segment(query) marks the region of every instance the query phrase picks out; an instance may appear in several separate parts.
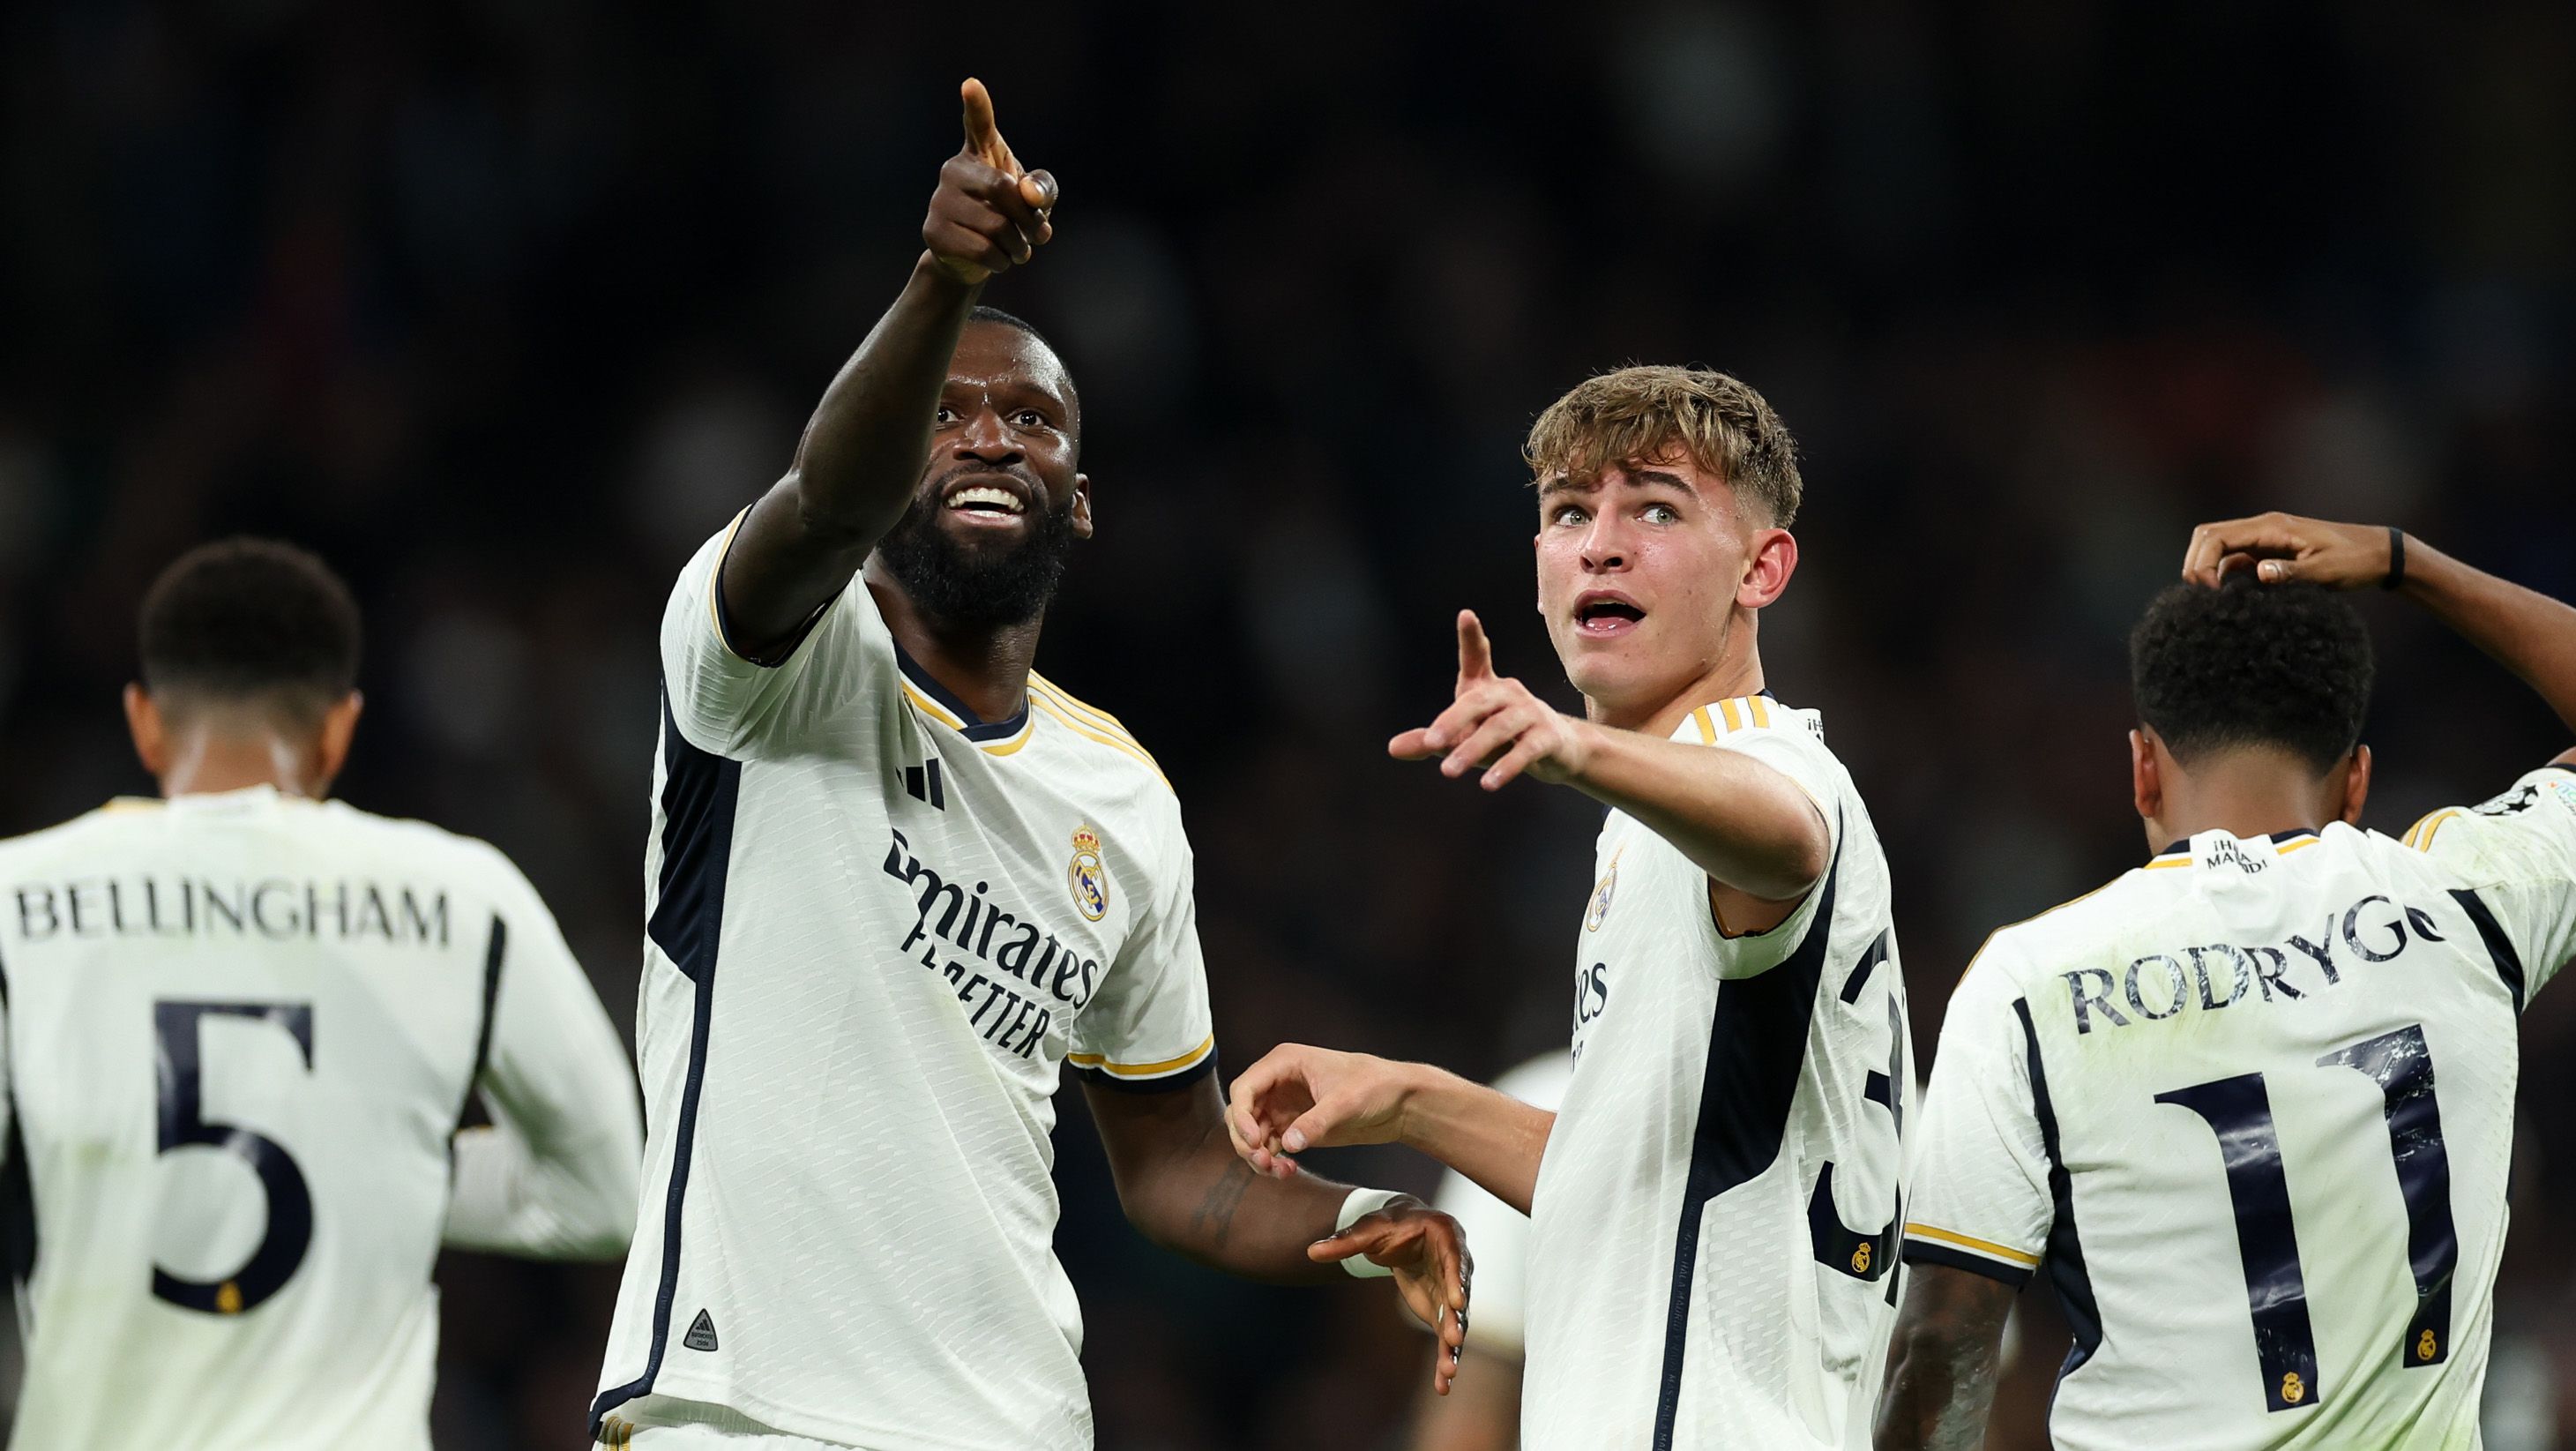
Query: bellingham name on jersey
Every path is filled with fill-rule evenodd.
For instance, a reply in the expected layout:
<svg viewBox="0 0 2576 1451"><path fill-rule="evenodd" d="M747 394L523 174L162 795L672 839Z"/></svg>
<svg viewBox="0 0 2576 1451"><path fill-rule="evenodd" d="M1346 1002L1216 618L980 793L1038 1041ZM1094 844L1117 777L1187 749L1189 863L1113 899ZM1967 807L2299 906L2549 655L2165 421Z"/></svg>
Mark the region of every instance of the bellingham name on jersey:
<svg viewBox="0 0 2576 1451"><path fill-rule="evenodd" d="M12 889L21 940L34 945L59 938L212 937L354 941L375 940L391 945L446 949L450 944L450 903L444 888L369 880L300 881L279 877L225 881L204 877L146 875L133 878L91 878L15 884Z"/></svg>

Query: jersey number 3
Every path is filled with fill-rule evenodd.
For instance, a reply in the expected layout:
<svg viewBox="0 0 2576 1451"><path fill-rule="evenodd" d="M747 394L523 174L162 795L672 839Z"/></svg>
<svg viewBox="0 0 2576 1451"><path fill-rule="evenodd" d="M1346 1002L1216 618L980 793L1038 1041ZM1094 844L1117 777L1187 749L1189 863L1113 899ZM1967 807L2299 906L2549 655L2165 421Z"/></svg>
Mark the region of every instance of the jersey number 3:
<svg viewBox="0 0 2576 1451"><path fill-rule="evenodd" d="M2260 1370L2270 1412L2321 1405L2315 1347L2280 1148L2263 1074L2250 1073L2160 1094L2155 1101L2187 1108L2207 1122L2219 1141L2236 1222ZM2418 1304L2399 1347L2399 1363L2410 1367L2442 1363L2450 1347L2450 1293L2457 1257L2448 1165L2435 1090L2434 1068L2421 1025L2413 1025L2322 1055L2316 1066L2350 1068L2372 1079L2381 1090L2391 1150L2408 1218L2408 1247Z"/></svg>
<svg viewBox="0 0 2576 1451"><path fill-rule="evenodd" d="M288 1033L300 1049L307 1072L313 1065L313 1010L310 1004L239 1002L163 1001L154 1004L157 1057L158 1153L201 1146L238 1156L255 1171L267 1196L268 1222L263 1237L244 1265L231 1277L213 1282L185 1279L153 1266L153 1294L163 1301L190 1310L219 1315L238 1315L268 1300L290 1280L309 1249L313 1225L311 1200L304 1175L283 1147L251 1129L206 1120L202 1113L201 1026L208 1016L240 1017L274 1024Z"/></svg>

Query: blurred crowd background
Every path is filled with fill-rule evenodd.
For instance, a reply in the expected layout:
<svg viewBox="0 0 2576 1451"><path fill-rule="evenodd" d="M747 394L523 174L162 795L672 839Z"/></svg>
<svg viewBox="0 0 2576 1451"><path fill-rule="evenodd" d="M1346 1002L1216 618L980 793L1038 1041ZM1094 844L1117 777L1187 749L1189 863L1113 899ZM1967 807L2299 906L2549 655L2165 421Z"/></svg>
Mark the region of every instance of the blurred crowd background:
<svg viewBox="0 0 2576 1451"><path fill-rule="evenodd" d="M1763 626L1773 688L1822 711L1889 844L1919 1048L1929 1053L1949 987L1988 929L2083 892L2146 854L2127 796L2124 631L2201 518L2274 507L2392 523L2557 596L2576 598L2576 10L2550 3L2232 0L1228 6L1080 3L893 8L806 0L26 0L0 9L0 831L31 830L148 786L117 713L141 586L187 544L233 530L287 535L336 561L368 609L367 713L342 795L495 840L543 888L618 1019L632 1028L661 600L688 552L779 474L810 402L902 282L968 73L992 85L1005 137L1064 184L1056 242L987 293L1058 339L1082 388L1100 524L1049 621L1040 666L1143 738L1183 798L1225 1064L1293 1037L1434 1060L1484 1076L1563 1041L1597 808L1534 782L1494 797L1386 759L1382 742L1447 701L1457 607L1482 611L1504 666L1573 706L1534 615L1521 435L1534 413L1586 372L1631 360L1707 362L1751 380L1802 437L1809 494L1799 578ZM1062 1252L1084 1294L1103 1451L1396 1446L1428 1352L1376 1286L1280 1291L1225 1280L1150 1249L1123 1224L1076 1094L1064 1095ZM2493 1451L2576 1445L2576 1285L2553 1247L2576 1235L2576 990L2529 1013L2516 1227L2499 1300ZM445 1449L579 1445L614 1272L450 1257L436 1434ZM2375 828L2496 790L2567 737L2511 679L2398 604L2367 600L2382 652ZM2059 1333L2034 1294L1993 1446L2037 1448ZM1425 1164L1381 1153L1340 1173L1428 1188Z"/></svg>

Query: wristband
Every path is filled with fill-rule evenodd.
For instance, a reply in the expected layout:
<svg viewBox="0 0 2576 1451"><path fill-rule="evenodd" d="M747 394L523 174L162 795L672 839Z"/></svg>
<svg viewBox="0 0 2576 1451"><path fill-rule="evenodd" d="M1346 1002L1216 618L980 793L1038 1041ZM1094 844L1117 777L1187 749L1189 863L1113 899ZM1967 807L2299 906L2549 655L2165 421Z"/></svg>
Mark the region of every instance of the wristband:
<svg viewBox="0 0 2576 1451"><path fill-rule="evenodd" d="M1364 1188L1353 1189L1344 1200L1336 1219L1335 1230L1336 1235L1346 1232L1353 1223L1369 1214L1379 1211L1401 1196L1399 1192ZM1365 1255L1354 1255L1340 1261L1342 1268L1353 1277L1362 1279L1391 1277L1393 1270L1368 1260Z"/></svg>
<svg viewBox="0 0 2576 1451"><path fill-rule="evenodd" d="M2404 533L2397 526L2390 526L2388 530L2390 546L2390 566L2382 584L2382 589L2394 591L2400 588L2404 582L2405 566Z"/></svg>

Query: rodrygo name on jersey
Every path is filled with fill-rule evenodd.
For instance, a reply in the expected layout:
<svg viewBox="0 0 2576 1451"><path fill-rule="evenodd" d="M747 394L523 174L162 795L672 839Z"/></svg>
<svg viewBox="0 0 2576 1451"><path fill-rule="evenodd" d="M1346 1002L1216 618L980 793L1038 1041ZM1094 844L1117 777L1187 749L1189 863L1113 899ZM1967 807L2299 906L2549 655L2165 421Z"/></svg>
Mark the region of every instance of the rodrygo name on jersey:
<svg viewBox="0 0 2576 1451"><path fill-rule="evenodd" d="M2181 1443L2220 1451L2372 1446L2473 1447L2502 1246L2522 1005L2576 949L2576 772L2551 767L2481 807L2438 812L2400 841L2339 824L2267 838L2203 832L2081 900L1996 934L1962 980L1945 1021L1924 1115L1922 1168L1907 1230L1907 1257L2018 1282L2044 1273L2076 1329L2051 1411L2053 1441L2072 1450Z"/></svg>

